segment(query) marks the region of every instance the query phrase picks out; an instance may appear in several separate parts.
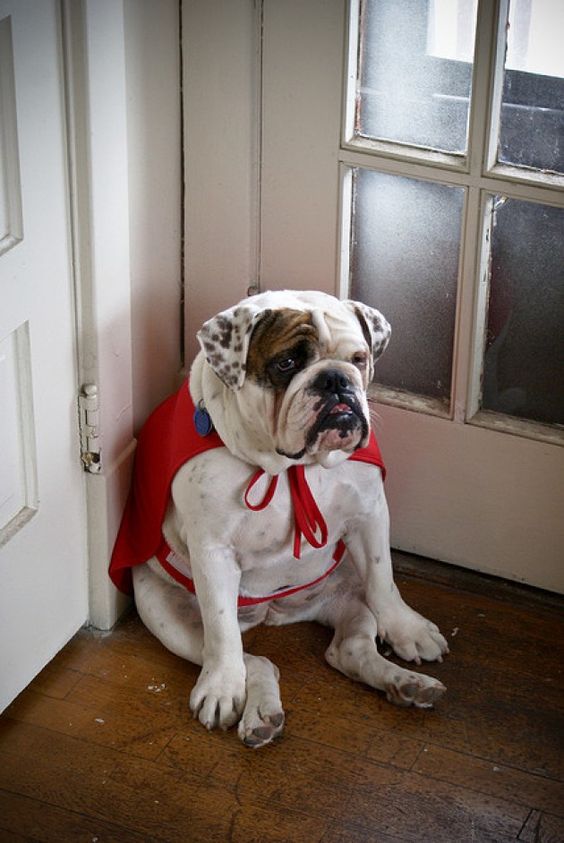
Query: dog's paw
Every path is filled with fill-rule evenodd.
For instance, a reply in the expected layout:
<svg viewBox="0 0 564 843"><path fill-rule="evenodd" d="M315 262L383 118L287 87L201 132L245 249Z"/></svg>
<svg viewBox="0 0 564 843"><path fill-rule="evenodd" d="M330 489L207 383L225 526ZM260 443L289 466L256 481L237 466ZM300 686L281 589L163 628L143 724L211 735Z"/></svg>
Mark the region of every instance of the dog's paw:
<svg viewBox="0 0 564 843"><path fill-rule="evenodd" d="M434 704L445 692L446 688L440 681L422 674L402 670L393 675L392 680L386 683L385 688L387 699L394 704L401 706L408 706L413 705L420 708L431 708Z"/></svg>
<svg viewBox="0 0 564 843"><path fill-rule="evenodd" d="M240 738L245 745L252 748L259 748L269 743L283 732L285 716L280 704L273 705L270 709L267 704L260 707L247 705L238 726L238 733Z"/></svg>
<svg viewBox="0 0 564 843"><path fill-rule="evenodd" d="M279 672L276 666L266 658L246 655L247 677L247 699L244 711L238 727L239 737L246 746L254 748L259 748L269 743L283 731L285 717L281 701L278 681L279 677Z"/></svg>
<svg viewBox="0 0 564 843"><path fill-rule="evenodd" d="M400 658L420 664L422 660L427 661L442 661L442 656L449 652L448 644L436 625L402 603L378 614L378 635L386 641Z"/></svg>
<svg viewBox="0 0 564 843"><path fill-rule="evenodd" d="M190 707L194 716L209 730L219 727L226 730L239 721L245 705L246 696L245 685L245 668L243 663L239 667L231 666L213 666L204 664L197 682L190 695Z"/></svg>

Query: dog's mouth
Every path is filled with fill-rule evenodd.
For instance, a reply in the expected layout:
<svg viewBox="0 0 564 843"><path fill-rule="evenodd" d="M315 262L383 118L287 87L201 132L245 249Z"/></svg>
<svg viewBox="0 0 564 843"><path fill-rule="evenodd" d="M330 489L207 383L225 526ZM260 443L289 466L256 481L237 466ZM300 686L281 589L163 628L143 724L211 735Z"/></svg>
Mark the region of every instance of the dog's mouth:
<svg viewBox="0 0 564 843"><path fill-rule="evenodd" d="M341 449L353 452L359 448L367 441L369 433L368 423L360 403L353 392L347 390L338 394L334 393L328 396L320 397L313 409L316 414L316 419L307 432L304 449L292 454L277 448L277 452L292 459L300 459L307 453L312 453L318 450L334 450Z"/></svg>
<svg viewBox="0 0 564 843"><path fill-rule="evenodd" d="M320 433L326 430L334 429L339 431L339 438L345 439L354 431L359 428L367 431L367 424L361 407L354 393L348 391L332 395L319 401L314 409L317 413L317 419L310 429L307 435L306 445L313 445Z"/></svg>
<svg viewBox="0 0 564 843"><path fill-rule="evenodd" d="M338 416L344 419L351 416L356 414L352 407L347 403L341 401L333 406L329 411L325 417Z"/></svg>

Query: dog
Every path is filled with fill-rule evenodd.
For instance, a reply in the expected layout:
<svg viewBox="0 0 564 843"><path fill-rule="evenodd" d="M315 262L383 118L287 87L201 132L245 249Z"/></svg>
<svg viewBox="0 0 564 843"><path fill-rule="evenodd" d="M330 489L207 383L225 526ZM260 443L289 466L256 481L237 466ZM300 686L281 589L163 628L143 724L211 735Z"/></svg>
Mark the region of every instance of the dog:
<svg viewBox="0 0 564 843"><path fill-rule="evenodd" d="M438 627L405 604L394 582L389 544L389 518L383 483L384 467L371 429L367 393L376 362L387 346L392 331L382 313L359 302L344 301L320 292L275 291L252 296L207 321L197 335L201 348L192 365L189 378L155 424L151 448L159 450L163 442L177 451L173 459L167 455L167 470L136 468L137 501L122 524L110 570L116 583L126 567L131 569L136 606L143 623L170 651L202 667L190 697L190 709L207 729L237 727L243 744L254 748L268 744L284 730L278 668L266 658L244 652L240 633L259 624L277 625L314 620L335 629L325 656L331 667L384 693L393 704L430 708L446 690L440 681L390 662L377 651L377 635L407 662L440 661L449 648ZM162 486L151 501L144 500L157 475ZM189 455L184 447L188 429L195 444ZM139 540L151 520L152 536Z"/></svg>

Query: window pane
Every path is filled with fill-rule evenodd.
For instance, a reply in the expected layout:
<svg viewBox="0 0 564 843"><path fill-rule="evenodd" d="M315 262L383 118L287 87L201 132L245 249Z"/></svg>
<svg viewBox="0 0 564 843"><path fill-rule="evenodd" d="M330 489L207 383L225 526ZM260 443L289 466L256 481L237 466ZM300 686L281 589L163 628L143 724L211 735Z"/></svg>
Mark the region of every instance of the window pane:
<svg viewBox="0 0 564 843"><path fill-rule="evenodd" d="M375 139L385 139L450 152L464 153L466 148L477 4L476 0L366 0L362 4L360 43L360 95L357 101L357 135Z"/></svg>
<svg viewBox="0 0 564 843"><path fill-rule="evenodd" d="M564 52L563 44L564 22L564 3L560 0L530 0L523 2L512 1L510 5L508 38L501 108L498 156L499 162L563 173L564 169Z"/></svg>
<svg viewBox="0 0 564 843"><path fill-rule="evenodd" d="M495 196L494 201L494 217L491 240L490 277L490 294L485 353L482 406L486 409L545 423L564 423L564 209Z"/></svg>
<svg viewBox="0 0 564 843"><path fill-rule="evenodd" d="M382 385L449 402L450 393L457 282L464 189L360 169L355 172L351 276L351 295L381 310L391 323L393 333L389 348L377 364L375 380Z"/></svg>

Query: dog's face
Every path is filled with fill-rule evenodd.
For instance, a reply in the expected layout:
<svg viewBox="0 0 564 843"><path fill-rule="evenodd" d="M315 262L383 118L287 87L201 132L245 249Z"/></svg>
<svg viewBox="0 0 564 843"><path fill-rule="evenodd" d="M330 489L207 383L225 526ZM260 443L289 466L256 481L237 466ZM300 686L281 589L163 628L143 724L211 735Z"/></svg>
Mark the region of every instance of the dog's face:
<svg viewBox="0 0 564 843"><path fill-rule="evenodd" d="M390 337L391 327L379 312L360 303L340 300L319 292L299 293L281 291L252 297L206 322L198 336L207 363L235 400L242 428L265 431L270 438L269 447L278 454L296 461L305 459L327 464L327 454L338 450L348 454L367 444L370 429L366 391L373 374L374 362L384 350Z"/></svg>

